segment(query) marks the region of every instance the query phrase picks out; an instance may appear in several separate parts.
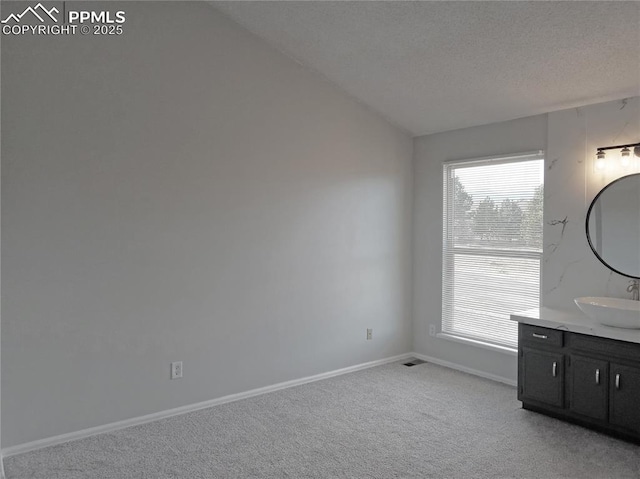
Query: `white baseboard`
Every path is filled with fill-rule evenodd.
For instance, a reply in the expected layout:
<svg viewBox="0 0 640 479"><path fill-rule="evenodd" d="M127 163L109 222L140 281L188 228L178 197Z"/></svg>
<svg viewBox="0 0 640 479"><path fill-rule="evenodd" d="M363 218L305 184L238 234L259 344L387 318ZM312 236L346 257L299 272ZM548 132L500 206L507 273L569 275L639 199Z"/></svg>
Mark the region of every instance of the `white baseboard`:
<svg viewBox="0 0 640 479"><path fill-rule="evenodd" d="M2 458L24 453L43 448L81 439L92 436L191 412L276 391L341 375L409 358L414 357L432 363L516 387L516 381L433 357L415 353L403 354L332 371L276 384L214 399L124 420L30 442L8 447L0 451L0 479L4 479L4 472L2 462Z"/></svg>
<svg viewBox="0 0 640 479"><path fill-rule="evenodd" d="M477 376L506 384L517 388L517 381L512 380L507 378L471 368L437 358L416 353L414 352L412 356L425 361L460 371Z"/></svg>
<svg viewBox="0 0 640 479"><path fill-rule="evenodd" d="M154 413L77 431L17 445L2 449L0 457L8 457L55 445L77 440L92 436L154 421L191 412L222 404L244 399L296 386L329 378L373 367L409 358L416 355L409 353L390 357L332 371L276 384L193 404Z"/></svg>

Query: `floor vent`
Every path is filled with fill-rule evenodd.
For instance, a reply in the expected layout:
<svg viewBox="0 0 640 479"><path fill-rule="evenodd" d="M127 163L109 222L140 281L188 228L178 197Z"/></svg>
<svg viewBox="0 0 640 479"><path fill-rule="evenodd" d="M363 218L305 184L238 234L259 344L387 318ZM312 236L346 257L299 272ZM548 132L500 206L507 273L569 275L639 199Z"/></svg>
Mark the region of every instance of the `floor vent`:
<svg viewBox="0 0 640 479"><path fill-rule="evenodd" d="M421 364L426 363L426 361L419 359L412 359L408 362L403 364L406 366L410 367Z"/></svg>

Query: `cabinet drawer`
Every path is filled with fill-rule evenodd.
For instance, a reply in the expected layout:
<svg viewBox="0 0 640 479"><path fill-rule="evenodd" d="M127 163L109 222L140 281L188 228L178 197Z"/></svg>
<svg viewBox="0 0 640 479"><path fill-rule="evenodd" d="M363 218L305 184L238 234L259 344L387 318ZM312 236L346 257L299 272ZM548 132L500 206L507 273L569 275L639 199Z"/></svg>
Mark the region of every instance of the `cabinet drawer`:
<svg viewBox="0 0 640 479"><path fill-rule="evenodd" d="M597 353L608 358L618 358L625 359L636 362L640 360L640 344L631 343L593 336L578 334L569 334L566 342L567 346L574 350Z"/></svg>
<svg viewBox="0 0 640 479"><path fill-rule="evenodd" d="M519 333L519 340L532 344L545 344L550 346L561 347L563 346L563 331L523 324L520 324Z"/></svg>

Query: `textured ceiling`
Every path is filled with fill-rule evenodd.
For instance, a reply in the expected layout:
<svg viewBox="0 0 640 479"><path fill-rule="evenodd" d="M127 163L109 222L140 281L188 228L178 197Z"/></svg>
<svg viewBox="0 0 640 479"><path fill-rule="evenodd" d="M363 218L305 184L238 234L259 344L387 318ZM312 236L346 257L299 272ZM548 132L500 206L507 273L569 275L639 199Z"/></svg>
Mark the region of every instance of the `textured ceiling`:
<svg viewBox="0 0 640 479"><path fill-rule="evenodd" d="M247 2L211 2L218 9L283 52L319 73L395 124L417 135L507 120L602 101L640 94L640 2L401 2L397 1L377 2L340 1L336 2Z"/></svg>

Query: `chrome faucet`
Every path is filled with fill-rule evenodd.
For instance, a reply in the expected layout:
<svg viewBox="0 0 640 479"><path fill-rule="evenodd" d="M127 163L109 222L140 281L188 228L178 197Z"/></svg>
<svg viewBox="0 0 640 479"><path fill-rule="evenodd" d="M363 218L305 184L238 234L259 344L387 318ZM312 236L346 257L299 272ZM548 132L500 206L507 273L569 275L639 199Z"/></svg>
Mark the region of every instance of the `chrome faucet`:
<svg viewBox="0 0 640 479"><path fill-rule="evenodd" d="M640 301L640 280L636 279L632 279L632 280L628 282L630 283L626 290L628 292L632 294L632 300L639 301Z"/></svg>

